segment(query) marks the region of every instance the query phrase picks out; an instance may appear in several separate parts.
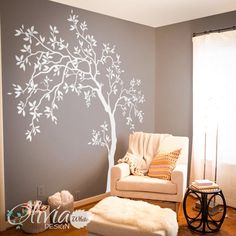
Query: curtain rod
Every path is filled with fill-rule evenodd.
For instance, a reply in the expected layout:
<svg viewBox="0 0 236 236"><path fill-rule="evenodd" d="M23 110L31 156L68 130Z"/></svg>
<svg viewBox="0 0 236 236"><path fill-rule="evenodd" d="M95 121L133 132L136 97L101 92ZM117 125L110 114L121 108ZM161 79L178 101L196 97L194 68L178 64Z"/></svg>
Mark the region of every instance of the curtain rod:
<svg viewBox="0 0 236 236"><path fill-rule="evenodd" d="M235 30L236 30L236 26L232 26L232 27L223 28L214 30L205 31L201 32L193 33L193 37L202 35L207 34L218 32L218 33L226 31Z"/></svg>

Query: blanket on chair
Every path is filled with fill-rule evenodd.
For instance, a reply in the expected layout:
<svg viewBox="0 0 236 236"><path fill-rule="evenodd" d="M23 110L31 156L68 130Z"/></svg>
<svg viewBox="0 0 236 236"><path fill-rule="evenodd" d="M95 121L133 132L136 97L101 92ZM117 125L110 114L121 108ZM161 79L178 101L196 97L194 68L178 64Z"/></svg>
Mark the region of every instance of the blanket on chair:
<svg viewBox="0 0 236 236"><path fill-rule="evenodd" d="M92 208L89 211L105 219L114 223L127 225L136 227L140 230L146 232L155 232L160 230L164 230L167 236L176 236L178 231L178 225L176 217L176 213L172 210L168 208L162 208L156 205L151 204L143 201L136 201L128 199L119 198L119 197L110 196L104 199Z"/></svg>
<svg viewBox="0 0 236 236"><path fill-rule="evenodd" d="M130 134L129 139L129 147L127 152L124 158L118 160L118 163L125 163L129 164L130 170L133 175L143 175L147 173L148 172L149 166L153 158L158 152L161 141L165 138L171 136L168 134L156 134L139 132L135 132L132 134Z"/></svg>

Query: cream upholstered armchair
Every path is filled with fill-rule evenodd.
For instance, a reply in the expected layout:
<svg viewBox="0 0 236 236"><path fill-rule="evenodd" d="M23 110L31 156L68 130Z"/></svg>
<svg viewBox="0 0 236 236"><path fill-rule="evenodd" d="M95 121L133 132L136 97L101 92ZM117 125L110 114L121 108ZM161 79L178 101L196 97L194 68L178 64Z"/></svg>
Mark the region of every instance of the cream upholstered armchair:
<svg viewBox="0 0 236 236"><path fill-rule="evenodd" d="M135 199L144 199L166 201L176 203L176 211L178 211L179 203L182 201L186 187L187 181L188 159L188 149L189 141L187 137L181 137L169 135L163 136L163 137L159 134L146 134L149 138L138 139L135 139L135 135L137 136L140 132L131 135L129 139L129 149L127 153L130 151L130 146L135 146L130 142L136 142L136 145L142 146L141 151L142 152L141 156L148 165L150 165L151 160L147 161L147 158L144 157L154 155L158 152L159 153L163 153L170 152L177 149L181 149L181 153L177 161L176 166L171 175L171 180L167 180L150 177L146 175L142 176L131 175L130 166L126 163L121 163L116 165L112 168L111 175L111 195ZM151 137L155 139L155 135L158 137L158 141L152 142L150 138ZM153 145L150 148L149 145Z"/></svg>

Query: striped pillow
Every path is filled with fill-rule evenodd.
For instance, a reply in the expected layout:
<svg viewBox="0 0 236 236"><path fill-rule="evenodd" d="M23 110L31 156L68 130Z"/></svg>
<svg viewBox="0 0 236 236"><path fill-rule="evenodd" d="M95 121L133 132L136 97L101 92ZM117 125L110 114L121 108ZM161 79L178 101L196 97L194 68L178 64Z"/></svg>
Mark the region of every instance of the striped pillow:
<svg viewBox="0 0 236 236"><path fill-rule="evenodd" d="M148 173L148 176L162 179L169 180L171 179L171 174L176 165L176 163L181 152L181 149L180 149L167 153L158 153L153 159L150 165Z"/></svg>

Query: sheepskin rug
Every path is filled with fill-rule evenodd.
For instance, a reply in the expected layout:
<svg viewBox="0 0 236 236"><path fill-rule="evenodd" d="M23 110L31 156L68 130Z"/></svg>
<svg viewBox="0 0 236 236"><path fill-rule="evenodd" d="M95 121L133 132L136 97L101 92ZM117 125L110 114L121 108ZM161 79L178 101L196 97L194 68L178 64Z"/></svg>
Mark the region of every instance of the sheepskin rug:
<svg viewBox="0 0 236 236"><path fill-rule="evenodd" d="M136 201L128 199L119 198L119 197L110 196L106 198L101 201L95 206L89 210L93 213L109 221L114 223L127 225L137 227L139 230L149 232L155 232L161 230L165 231L167 236L176 236L178 231L178 225L176 217L176 213L172 210L168 208L162 208L156 205L151 204L143 201Z"/></svg>

